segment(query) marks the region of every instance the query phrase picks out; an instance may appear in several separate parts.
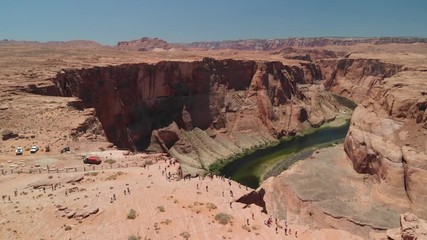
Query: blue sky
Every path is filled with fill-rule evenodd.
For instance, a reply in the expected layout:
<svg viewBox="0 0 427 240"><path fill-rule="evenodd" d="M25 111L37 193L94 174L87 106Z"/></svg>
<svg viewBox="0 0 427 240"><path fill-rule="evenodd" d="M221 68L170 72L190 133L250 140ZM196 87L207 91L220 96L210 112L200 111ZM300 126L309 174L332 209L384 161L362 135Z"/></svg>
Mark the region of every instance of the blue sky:
<svg viewBox="0 0 427 240"><path fill-rule="evenodd" d="M77 39L94 40L104 44L113 45L122 40L129 40L144 37L158 37L170 42L187 42L213 40L232 40L236 39L334 36L361 37L384 36L410 36L427 37L427 0L325 0L167 0L18 0L0 0L0 39L48 41L50 40L61 41Z"/></svg>

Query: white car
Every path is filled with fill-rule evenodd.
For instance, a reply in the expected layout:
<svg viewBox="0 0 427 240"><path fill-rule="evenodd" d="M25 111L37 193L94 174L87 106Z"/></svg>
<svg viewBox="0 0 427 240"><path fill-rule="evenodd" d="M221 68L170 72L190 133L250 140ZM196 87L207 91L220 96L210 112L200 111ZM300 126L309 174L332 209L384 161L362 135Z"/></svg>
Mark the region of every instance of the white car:
<svg viewBox="0 0 427 240"><path fill-rule="evenodd" d="M22 155L23 153L23 148L21 147L17 147L16 150L16 155Z"/></svg>
<svg viewBox="0 0 427 240"><path fill-rule="evenodd" d="M32 146L30 150L30 154L31 152L32 154L37 152L39 149L40 148L36 146Z"/></svg>

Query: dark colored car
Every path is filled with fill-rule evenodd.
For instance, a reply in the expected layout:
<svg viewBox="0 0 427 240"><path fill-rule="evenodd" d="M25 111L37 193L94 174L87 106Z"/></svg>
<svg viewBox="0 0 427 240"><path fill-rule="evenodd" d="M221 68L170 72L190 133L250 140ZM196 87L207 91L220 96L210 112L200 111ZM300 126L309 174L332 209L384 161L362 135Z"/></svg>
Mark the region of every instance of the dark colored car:
<svg viewBox="0 0 427 240"><path fill-rule="evenodd" d="M102 160L98 157L94 156L91 156L86 158L82 161L86 164L94 164L98 165L101 164Z"/></svg>
<svg viewBox="0 0 427 240"><path fill-rule="evenodd" d="M70 147L66 146L68 147L64 147L61 151L61 153L68 152L70 151Z"/></svg>

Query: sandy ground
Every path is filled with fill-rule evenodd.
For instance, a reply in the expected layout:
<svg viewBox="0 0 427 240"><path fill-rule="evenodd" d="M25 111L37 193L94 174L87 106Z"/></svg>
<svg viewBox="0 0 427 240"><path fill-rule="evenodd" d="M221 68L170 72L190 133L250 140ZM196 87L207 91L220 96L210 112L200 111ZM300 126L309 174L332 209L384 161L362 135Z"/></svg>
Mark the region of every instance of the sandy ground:
<svg viewBox="0 0 427 240"><path fill-rule="evenodd" d="M47 172L28 174L7 174L0 176L1 196L7 195L6 199L0 202L0 239L126 239L133 235L149 239L182 239L185 232L189 233L191 239L294 239L296 230L299 234L298 239L304 239L312 234L306 227L291 225L287 226L292 230L292 236L285 236L283 228L285 221L278 222L277 234L274 219L271 227L267 227L263 222L269 218L258 206L248 206L235 202L236 199L252 190L231 181L217 177L195 178L188 180L175 180L178 164L171 164L166 156L133 155L133 159L128 159L119 152L111 152L118 163L124 165L143 157L140 163L149 161L154 163L143 167L127 167L108 169L108 164L103 163L104 170L65 173ZM83 218L66 218L66 211L84 212L95 208L99 209L97 213ZM233 217L231 222L224 225L215 220L215 214L226 213ZM135 220L127 219L127 215L131 208L138 214ZM85 176L80 182L68 183L63 182L77 176ZM29 184L46 184L45 188L33 189ZM171 173L171 181L166 178L167 173ZM53 190L51 184L57 183L57 188ZM67 207L62 211L58 210L58 206ZM111 202L112 195L117 197ZM70 226L72 230L67 230L66 226ZM233 190L233 198L229 195Z"/></svg>

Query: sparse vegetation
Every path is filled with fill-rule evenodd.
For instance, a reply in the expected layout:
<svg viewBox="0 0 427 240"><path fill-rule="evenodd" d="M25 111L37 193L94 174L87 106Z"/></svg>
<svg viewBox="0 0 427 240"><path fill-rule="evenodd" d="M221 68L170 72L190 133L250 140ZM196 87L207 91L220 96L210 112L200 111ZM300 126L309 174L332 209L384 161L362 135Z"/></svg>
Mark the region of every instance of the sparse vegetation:
<svg viewBox="0 0 427 240"><path fill-rule="evenodd" d="M134 209L130 209L128 214L127 215L127 219L132 219L132 220L136 218L137 216L137 214L135 210Z"/></svg>
<svg viewBox="0 0 427 240"><path fill-rule="evenodd" d="M66 226L65 227L65 231L68 231L72 229L72 227L68 225Z"/></svg>
<svg viewBox="0 0 427 240"><path fill-rule="evenodd" d="M251 232L251 228L247 225L243 224L245 225L242 225L242 228L247 231L250 232Z"/></svg>
<svg viewBox="0 0 427 240"><path fill-rule="evenodd" d="M226 213L219 213L215 215L215 220L216 220L221 224L225 225L230 222L233 217L230 215Z"/></svg>
<svg viewBox="0 0 427 240"><path fill-rule="evenodd" d="M166 220L159 222L162 224L168 225L173 222L171 221L173 220L168 219L164 219Z"/></svg>
<svg viewBox="0 0 427 240"><path fill-rule="evenodd" d="M108 159L104 162L110 164L111 165L117 162L115 161L117 160L110 159Z"/></svg>
<svg viewBox="0 0 427 240"><path fill-rule="evenodd" d="M114 173L106 178L106 180L116 180L118 176L125 174L124 173L120 171L116 173Z"/></svg>
<svg viewBox="0 0 427 240"><path fill-rule="evenodd" d="M218 209L217 208L217 206L215 204L211 203L206 203L206 207L210 210Z"/></svg>
<svg viewBox="0 0 427 240"><path fill-rule="evenodd" d="M181 233L180 232L180 236L184 238L185 239L189 239L191 235L186 231L185 231Z"/></svg>
<svg viewBox="0 0 427 240"><path fill-rule="evenodd" d="M128 237L128 240L140 240L141 238L141 236L137 235L139 236L132 235Z"/></svg>
<svg viewBox="0 0 427 240"><path fill-rule="evenodd" d="M165 210L164 206L158 206L157 209L161 212L165 212Z"/></svg>
<svg viewBox="0 0 427 240"><path fill-rule="evenodd" d="M253 225L252 227L253 231L254 229L255 231L260 229L260 226L258 225Z"/></svg>
<svg viewBox="0 0 427 240"><path fill-rule="evenodd" d="M83 175L87 176L96 176L100 173L98 172L88 172Z"/></svg>

